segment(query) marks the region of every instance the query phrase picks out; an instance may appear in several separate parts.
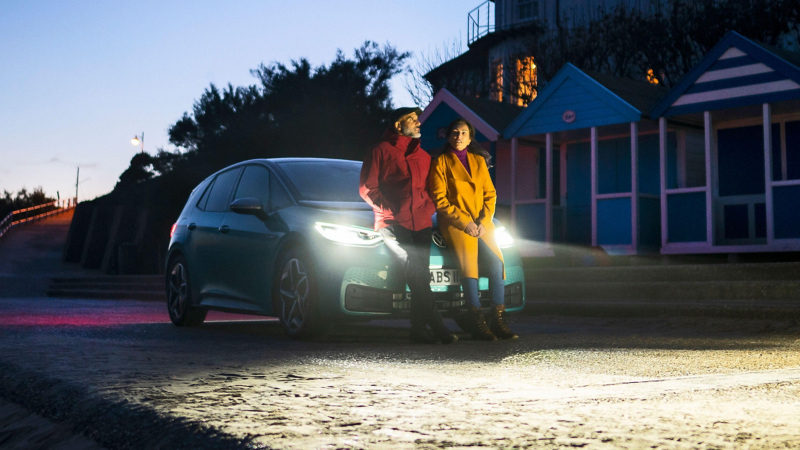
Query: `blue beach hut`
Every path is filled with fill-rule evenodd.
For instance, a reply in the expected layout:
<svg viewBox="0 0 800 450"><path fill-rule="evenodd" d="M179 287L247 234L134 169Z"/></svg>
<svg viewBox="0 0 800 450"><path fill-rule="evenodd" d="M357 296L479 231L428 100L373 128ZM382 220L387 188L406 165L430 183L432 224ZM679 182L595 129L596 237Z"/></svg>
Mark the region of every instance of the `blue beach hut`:
<svg viewBox="0 0 800 450"><path fill-rule="evenodd" d="M535 148L545 156L538 159L539 165L523 167L530 174L543 174L542 187L535 199L519 199L512 195L511 208L517 234L530 239L587 246L600 246L610 254L636 254L658 250L660 232L659 201L659 135L658 122L650 119L648 113L667 91L647 82L630 80L581 70L567 63L518 117L502 133L512 141L511 173L517 173L517 150L523 146Z"/></svg>
<svg viewBox="0 0 800 450"><path fill-rule="evenodd" d="M800 55L753 41L730 31L651 111L652 117L659 117L660 126L661 216L661 252L665 254L800 251ZM675 148L669 146L669 135L676 132L694 135Z"/></svg>
<svg viewBox="0 0 800 450"><path fill-rule="evenodd" d="M476 128L476 141L480 143L489 151L493 158L493 166L490 171L498 193L499 216L507 215L510 206L511 192L511 178L510 174L511 146L510 141L503 138L502 131L523 111L522 107L505 103L453 94L444 88L439 90L430 103L424 110L421 116L421 146L433 156L438 155L446 140L445 132L449 123L458 118L465 118ZM519 187L519 195L526 197L534 196L534 187L529 183ZM527 160L534 156L529 152L523 156Z"/></svg>

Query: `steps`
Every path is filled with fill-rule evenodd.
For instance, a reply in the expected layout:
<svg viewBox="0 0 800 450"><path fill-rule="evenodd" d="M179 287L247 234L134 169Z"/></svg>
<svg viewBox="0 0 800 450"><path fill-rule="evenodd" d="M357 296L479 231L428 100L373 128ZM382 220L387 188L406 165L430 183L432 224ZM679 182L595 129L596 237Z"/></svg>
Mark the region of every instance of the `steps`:
<svg viewBox="0 0 800 450"><path fill-rule="evenodd" d="M164 278L160 275L124 275L120 276L59 277L51 278L46 292L48 296L55 297L99 299L129 299L151 301L166 301Z"/></svg>
<svg viewBox="0 0 800 450"><path fill-rule="evenodd" d="M758 317L800 317L800 262L782 263L629 266L526 269L526 296L529 307L539 313L609 315L656 315L667 314L692 315L699 314Z"/></svg>

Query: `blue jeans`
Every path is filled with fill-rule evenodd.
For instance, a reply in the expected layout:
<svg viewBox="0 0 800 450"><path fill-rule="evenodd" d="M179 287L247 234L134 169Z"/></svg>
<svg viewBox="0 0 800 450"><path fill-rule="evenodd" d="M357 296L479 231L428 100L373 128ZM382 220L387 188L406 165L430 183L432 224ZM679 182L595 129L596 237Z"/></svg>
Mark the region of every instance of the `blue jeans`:
<svg viewBox="0 0 800 450"><path fill-rule="evenodd" d="M504 294L503 263L500 259L488 246L482 239L478 239L478 265L482 275L487 277L489 281L489 289L493 306L499 306L504 304ZM461 282L464 294L468 303L473 306L480 308L479 291L478 279L474 278L462 278Z"/></svg>

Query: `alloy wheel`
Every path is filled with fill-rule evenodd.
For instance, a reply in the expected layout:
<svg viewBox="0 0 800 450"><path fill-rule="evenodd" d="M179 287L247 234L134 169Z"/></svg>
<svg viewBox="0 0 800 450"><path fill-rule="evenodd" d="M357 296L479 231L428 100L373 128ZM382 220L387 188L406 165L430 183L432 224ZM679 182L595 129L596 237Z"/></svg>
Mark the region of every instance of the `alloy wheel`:
<svg viewBox="0 0 800 450"><path fill-rule="evenodd" d="M180 318L185 311L187 306L186 304L188 297L188 284L186 274L186 270L183 264L180 262L173 266L169 280L169 290L168 294L169 308L171 314L176 318Z"/></svg>
<svg viewBox="0 0 800 450"><path fill-rule="evenodd" d="M308 315L308 309L309 285L307 271L301 260L294 258L286 262L281 273L279 288L281 303L281 318L284 324L291 330L301 330Z"/></svg>

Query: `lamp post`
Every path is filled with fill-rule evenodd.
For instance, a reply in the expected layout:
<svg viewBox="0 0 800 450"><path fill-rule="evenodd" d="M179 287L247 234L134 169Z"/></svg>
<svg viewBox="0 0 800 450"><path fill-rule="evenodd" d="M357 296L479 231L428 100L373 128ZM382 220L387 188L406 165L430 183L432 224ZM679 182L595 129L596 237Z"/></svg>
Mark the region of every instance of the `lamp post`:
<svg viewBox="0 0 800 450"><path fill-rule="evenodd" d="M135 137L131 139L131 144L135 146L138 146L141 142L141 151L143 154L144 136L144 132L142 132L141 135L141 139L137 136L133 136Z"/></svg>

